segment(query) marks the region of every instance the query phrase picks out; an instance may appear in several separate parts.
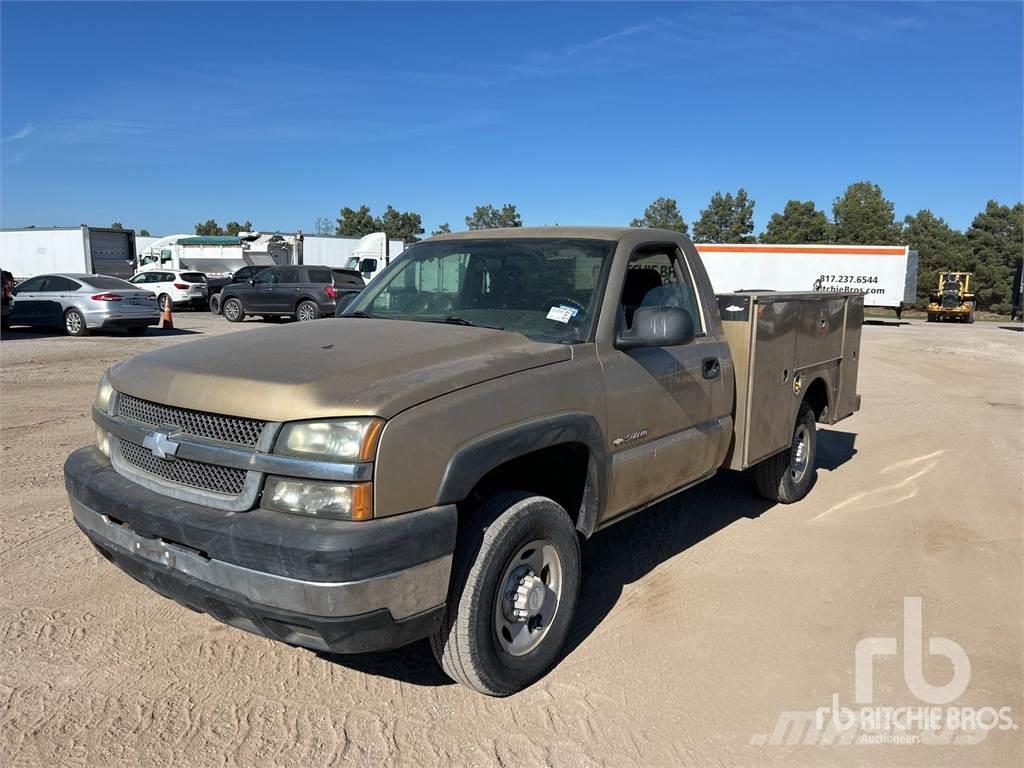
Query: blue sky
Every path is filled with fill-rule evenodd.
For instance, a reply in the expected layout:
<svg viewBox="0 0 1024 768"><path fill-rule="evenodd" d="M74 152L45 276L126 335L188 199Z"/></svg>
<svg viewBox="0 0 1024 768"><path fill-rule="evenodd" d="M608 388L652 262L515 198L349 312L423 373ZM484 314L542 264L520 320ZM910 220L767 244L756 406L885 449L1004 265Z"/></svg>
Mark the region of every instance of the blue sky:
<svg viewBox="0 0 1024 768"><path fill-rule="evenodd" d="M1022 3L962 4L325 4L2 4L0 34L0 222L4 227L122 223L161 234L190 230L198 219L251 219L260 229L311 230L318 216L334 218L342 205L419 211L428 231L445 220L458 230L475 204L515 202L527 224L625 224L657 196L674 196L691 223L712 193L745 187L756 201L757 230L792 197L827 208L848 183L866 178L880 184L900 215L926 207L963 229L991 197L1010 204L1023 197Z"/></svg>

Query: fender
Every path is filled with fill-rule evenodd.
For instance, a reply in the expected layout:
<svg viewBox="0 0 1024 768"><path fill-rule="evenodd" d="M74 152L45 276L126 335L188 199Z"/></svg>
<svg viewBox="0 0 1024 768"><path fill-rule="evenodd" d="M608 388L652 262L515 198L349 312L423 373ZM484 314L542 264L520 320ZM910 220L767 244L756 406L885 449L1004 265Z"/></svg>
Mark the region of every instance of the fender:
<svg viewBox="0 0 1024 768"><path fill-rule="evenodd" d="M604 448L604 436L595 418L589 414L571 413L528 421L489 434L465 445L456 451L446 466L437 497L439 504L457 503L467 498L474 487L488 472L511 460L541 449L568 443L580 443L585 445L589 452L586 484L577 521L577 529L587 537L592 533L607 498L607 460Z"/></svg>

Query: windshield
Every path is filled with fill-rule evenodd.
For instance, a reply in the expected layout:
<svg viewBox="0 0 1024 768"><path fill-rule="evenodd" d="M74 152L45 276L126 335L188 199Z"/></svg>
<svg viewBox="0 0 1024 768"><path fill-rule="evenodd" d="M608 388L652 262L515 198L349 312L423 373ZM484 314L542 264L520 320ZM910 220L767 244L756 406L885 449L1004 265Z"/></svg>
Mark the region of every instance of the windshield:
<svg viewBox="0 0 1024 768"><path fill-rule="evenodd" d="M345 314L361 313L374 317L485 326L518 332L538 341L572 343L587 340L596 311L597 289L604 266L613 252L613 241L570 239L511 238L425 242L410 247L348 307Z"/></svg>

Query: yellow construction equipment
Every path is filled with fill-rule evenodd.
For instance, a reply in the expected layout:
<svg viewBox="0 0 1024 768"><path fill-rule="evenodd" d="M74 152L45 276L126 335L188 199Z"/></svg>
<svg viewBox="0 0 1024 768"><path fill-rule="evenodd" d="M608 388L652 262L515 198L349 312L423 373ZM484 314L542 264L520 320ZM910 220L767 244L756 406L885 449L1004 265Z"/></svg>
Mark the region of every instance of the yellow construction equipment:
<svg viewBox="0 0 1024 768"><path fill-rule="evenodd" d="M962 322L973 323L975 311L975 295L971 287L973 273L948 271L939 274L938 289L930 293L930 302L927 309L927 322L933 322L948 319L954 319Z"/></svg>

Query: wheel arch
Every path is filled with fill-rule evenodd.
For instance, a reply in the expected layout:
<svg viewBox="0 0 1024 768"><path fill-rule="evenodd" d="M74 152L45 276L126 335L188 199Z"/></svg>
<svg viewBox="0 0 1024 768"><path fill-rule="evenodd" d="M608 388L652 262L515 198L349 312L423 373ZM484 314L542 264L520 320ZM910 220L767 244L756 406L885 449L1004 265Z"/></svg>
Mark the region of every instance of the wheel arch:
<svg viewBox="0 0 1024 768"><path fill-rule="evenodd" d="M588 538L593 533L606 499L606 477L603 435L596 420L588 414L566 414L515 425L484 436L460 448L450 459L445 469L437 495L437 504L461 503L499 490L519 490L536 492L553 498L565 507L578 531Z"/></svg>
<svg viewBox="0 0 1024 768"><path fill-rule="evenodd" d="M828 423L833 410L832 406L830 389L823 376L817 374L807 388L803 400L809 404L814 413L816 423Z"/></svg>

